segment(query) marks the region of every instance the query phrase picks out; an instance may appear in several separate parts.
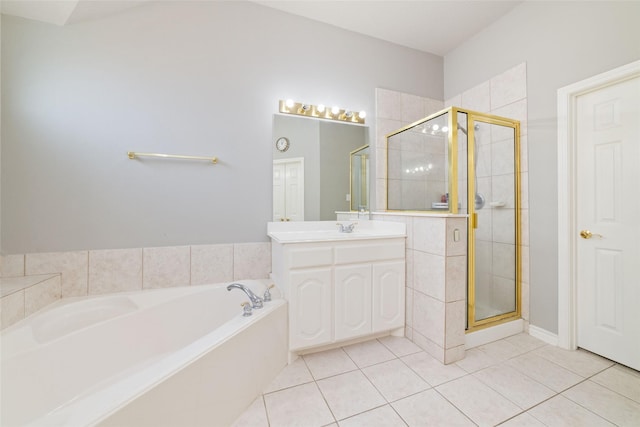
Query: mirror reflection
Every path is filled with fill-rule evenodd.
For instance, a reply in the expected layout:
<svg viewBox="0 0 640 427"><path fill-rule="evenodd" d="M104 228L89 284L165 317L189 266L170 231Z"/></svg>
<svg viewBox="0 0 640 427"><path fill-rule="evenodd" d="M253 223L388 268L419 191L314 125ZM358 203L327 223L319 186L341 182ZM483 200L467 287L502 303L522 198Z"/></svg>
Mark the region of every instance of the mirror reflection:
<svg viewBox="0 0 640 427"><path fill-rule="evenodd" d="M272 152L273 156L273 221L307 221L336 220L336 212L352 211L351 153L364 148L367 140L367 127L293 116L275 114L273 122ZM368 208L369 193L368 174L367 170L366 186L361 181L358 185L356 211L361 206ZM367 151L367 164L369 156Z"/></svg>
<svg viewBox="0 0 640 427"><path fill-rule="evenodd" d="M351 205L351 211L365 212L369 212L369 179L370 163L369 144L357 149L350 153L350 183Z"/></svg>

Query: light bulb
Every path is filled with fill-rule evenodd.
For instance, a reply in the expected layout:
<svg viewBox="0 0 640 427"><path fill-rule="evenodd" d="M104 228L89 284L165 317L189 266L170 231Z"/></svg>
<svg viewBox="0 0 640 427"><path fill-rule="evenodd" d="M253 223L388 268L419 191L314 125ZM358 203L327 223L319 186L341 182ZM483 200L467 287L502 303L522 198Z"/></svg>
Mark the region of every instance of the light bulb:
<svg viewBox="0 0 640 427"><path fill-rule="evenodd" d="M287 99L285 103L286 107L288 108L292 108L294 105L294 101L291 99Z"/></svg>
<svg viewBox="0 0 640 427"><path fill-rule="evenodd" d="M447 126L443 126L442 131L444 132L448 132L448 128Z"/></svg>
<svg viewBox="0 0 640 427"><path fill-rule="evenodd" d="M319 104L317 107L317 111L320 113L324 113L325 109L325 106L323 104Z"/></svg>
<svg viewBox="0 0 640 427"><path fill-rule="evenodd" d="M345 115L346 118L352 118L353 116L353 112L351 111L345 111L344 115Z"/></svg>
<svg viewBox="0 0 640 427"><path fill-rule="evenodd" d="M363 109L363 111L360 111L358 114L360 118L364 119L366 117L366 113Z"/></svg>
<svg viewBox="0 0 640 427"><path fill-rule="evenodd" d="M333 108L332 106L331 113L334 115L338 114L340 110L339 107L335 106Z"/></svg>
<svg viewBox="0 0 640 427"><path fill-rule="evenodd" d="M432 129L436 131L439 129L439 125L437 124L433 124Z"/></svg>

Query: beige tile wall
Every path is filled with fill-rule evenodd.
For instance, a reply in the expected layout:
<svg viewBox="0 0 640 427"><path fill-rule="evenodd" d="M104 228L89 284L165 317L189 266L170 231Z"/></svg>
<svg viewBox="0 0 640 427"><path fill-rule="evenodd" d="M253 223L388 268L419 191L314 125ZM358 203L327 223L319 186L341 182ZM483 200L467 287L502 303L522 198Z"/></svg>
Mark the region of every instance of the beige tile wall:
<svg viewBox="0 0 640 427"><path fill-rule="evenodd" d="M28 316L61 298L61 278L59 274L48 275L43 275L1 278L0 283L2 286L2 298L0 298L0 330Z"/></svg>
<svg viewBox="0 0 640 427"><path fill-rule="evenodd" d="M147 289L229 282L235 280L268 278L271 268L271 244L267 242L251 243L144 248L25 254L0 256L0 277L36 277L43 274L58 274L54 278L18 289L2 297L0 306L1 328L5 328L62 297L94 295Z"/></svg>
<svg viewBox="0 0 640 427"><path fill-rule="evenodd" d="M445 107L454 106L520 120L520 137L521 207L521 271L522 275L521 290L522 317L525 321L525 325L528 326L529 314L529 212L528 189L527 101L526 63L522 63L472 88L445 101ZM476 235L480 239L491 241L497 240L504 242L508 238L498 235L500 230L484 230L488 232L487 236ZM493 274L494 295L502 295L501 287L506 284ZM482 215L501 215L498 210L487 209ZM505 245L499 246L495 250L506 250Z"/></svg>
<svg viewBox="0 0 640 427"><path fill-rule="evenodd" d="M466 218L399 215L374 215L374 219L401 221L407 224L406 336L443 363L449 363L464 358L464 333L466 322ZM455 106L516 119L521 122L521 152L520 156L521 176L522 314L526 326L529 315L529 263L527 129L526 67L523 63L444 102L384 89L376 89L376 210L386 211L386 135L411 123L450 106ZM452 238L455 227L461 231L460 244L453 244Z"/></svg>
<svg viewBox="0 0 640 427"><path fill-rule="evenodd" d="M412 214L389 215L385 214L374 214L373 219L388 221L402 222L407 225L406 266L406 322L405 335L422 348L443 363L451 363L461 359L464 355L464 339L466 319L466 218ZM456 229L459 233L459 240L454 241L453 236Z"/></svg>
<svg viewBox="0 0 640 427"><path fill-rule="evenodd" d="M386 210L386 179L387 173L386 168L387 162L386 135L392 132L443 109L444 105L443 101L418 96L380 88L376 88L376 115L375 134L376 162L376 183L375 187L376 195L376 210Z"/></svg>

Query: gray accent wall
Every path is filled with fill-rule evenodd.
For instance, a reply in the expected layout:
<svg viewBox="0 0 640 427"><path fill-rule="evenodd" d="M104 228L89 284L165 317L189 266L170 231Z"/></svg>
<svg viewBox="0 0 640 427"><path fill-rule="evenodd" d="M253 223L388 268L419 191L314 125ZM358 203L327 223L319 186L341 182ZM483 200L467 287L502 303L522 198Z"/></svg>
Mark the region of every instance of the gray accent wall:
<svg viewBox="0 0 640 427"><path fill-rule="evenodd" d="M445 99L469 89L522 62L526 62L527 72L530 235L530 324L557 334L558 322L557 244L557 90L572 83L640 59L640 2L604 2L525 2L496 22L445 56L444 64L445 78Z"/></svg>
<svg viewBox="0 0 640 427"><path fill-rule="evenodd" d="M266 241L266 224L272 216L272 120L280 99L291 99L316 104L335 105L368 112L367 122L374 123L375 87L387 88L443 100L443 58L413 50L247 2L162 2L149 3L103 19L80 22L61 27L2 15L2 101L1 216L2 254L18 253ZM219 156L219 164L148 159L128 160L126 151Z"/></svg>

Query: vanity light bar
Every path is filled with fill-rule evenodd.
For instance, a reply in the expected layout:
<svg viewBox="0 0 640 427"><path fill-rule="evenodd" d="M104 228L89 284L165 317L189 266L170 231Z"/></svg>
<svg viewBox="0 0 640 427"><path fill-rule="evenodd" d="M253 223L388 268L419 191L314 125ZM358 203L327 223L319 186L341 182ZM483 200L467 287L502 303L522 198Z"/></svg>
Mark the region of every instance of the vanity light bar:
<svg viewBox="0 0 640 427"><path fill-rule="evenodd" d="M329 108L321 104L315 105L294 102L294 101L290 99L288 100L279 100L279 112L281 113L298 115L346 122L364 124L366 115L364 111L357 112L350 110L341 109L338 107Z"/></svg>

